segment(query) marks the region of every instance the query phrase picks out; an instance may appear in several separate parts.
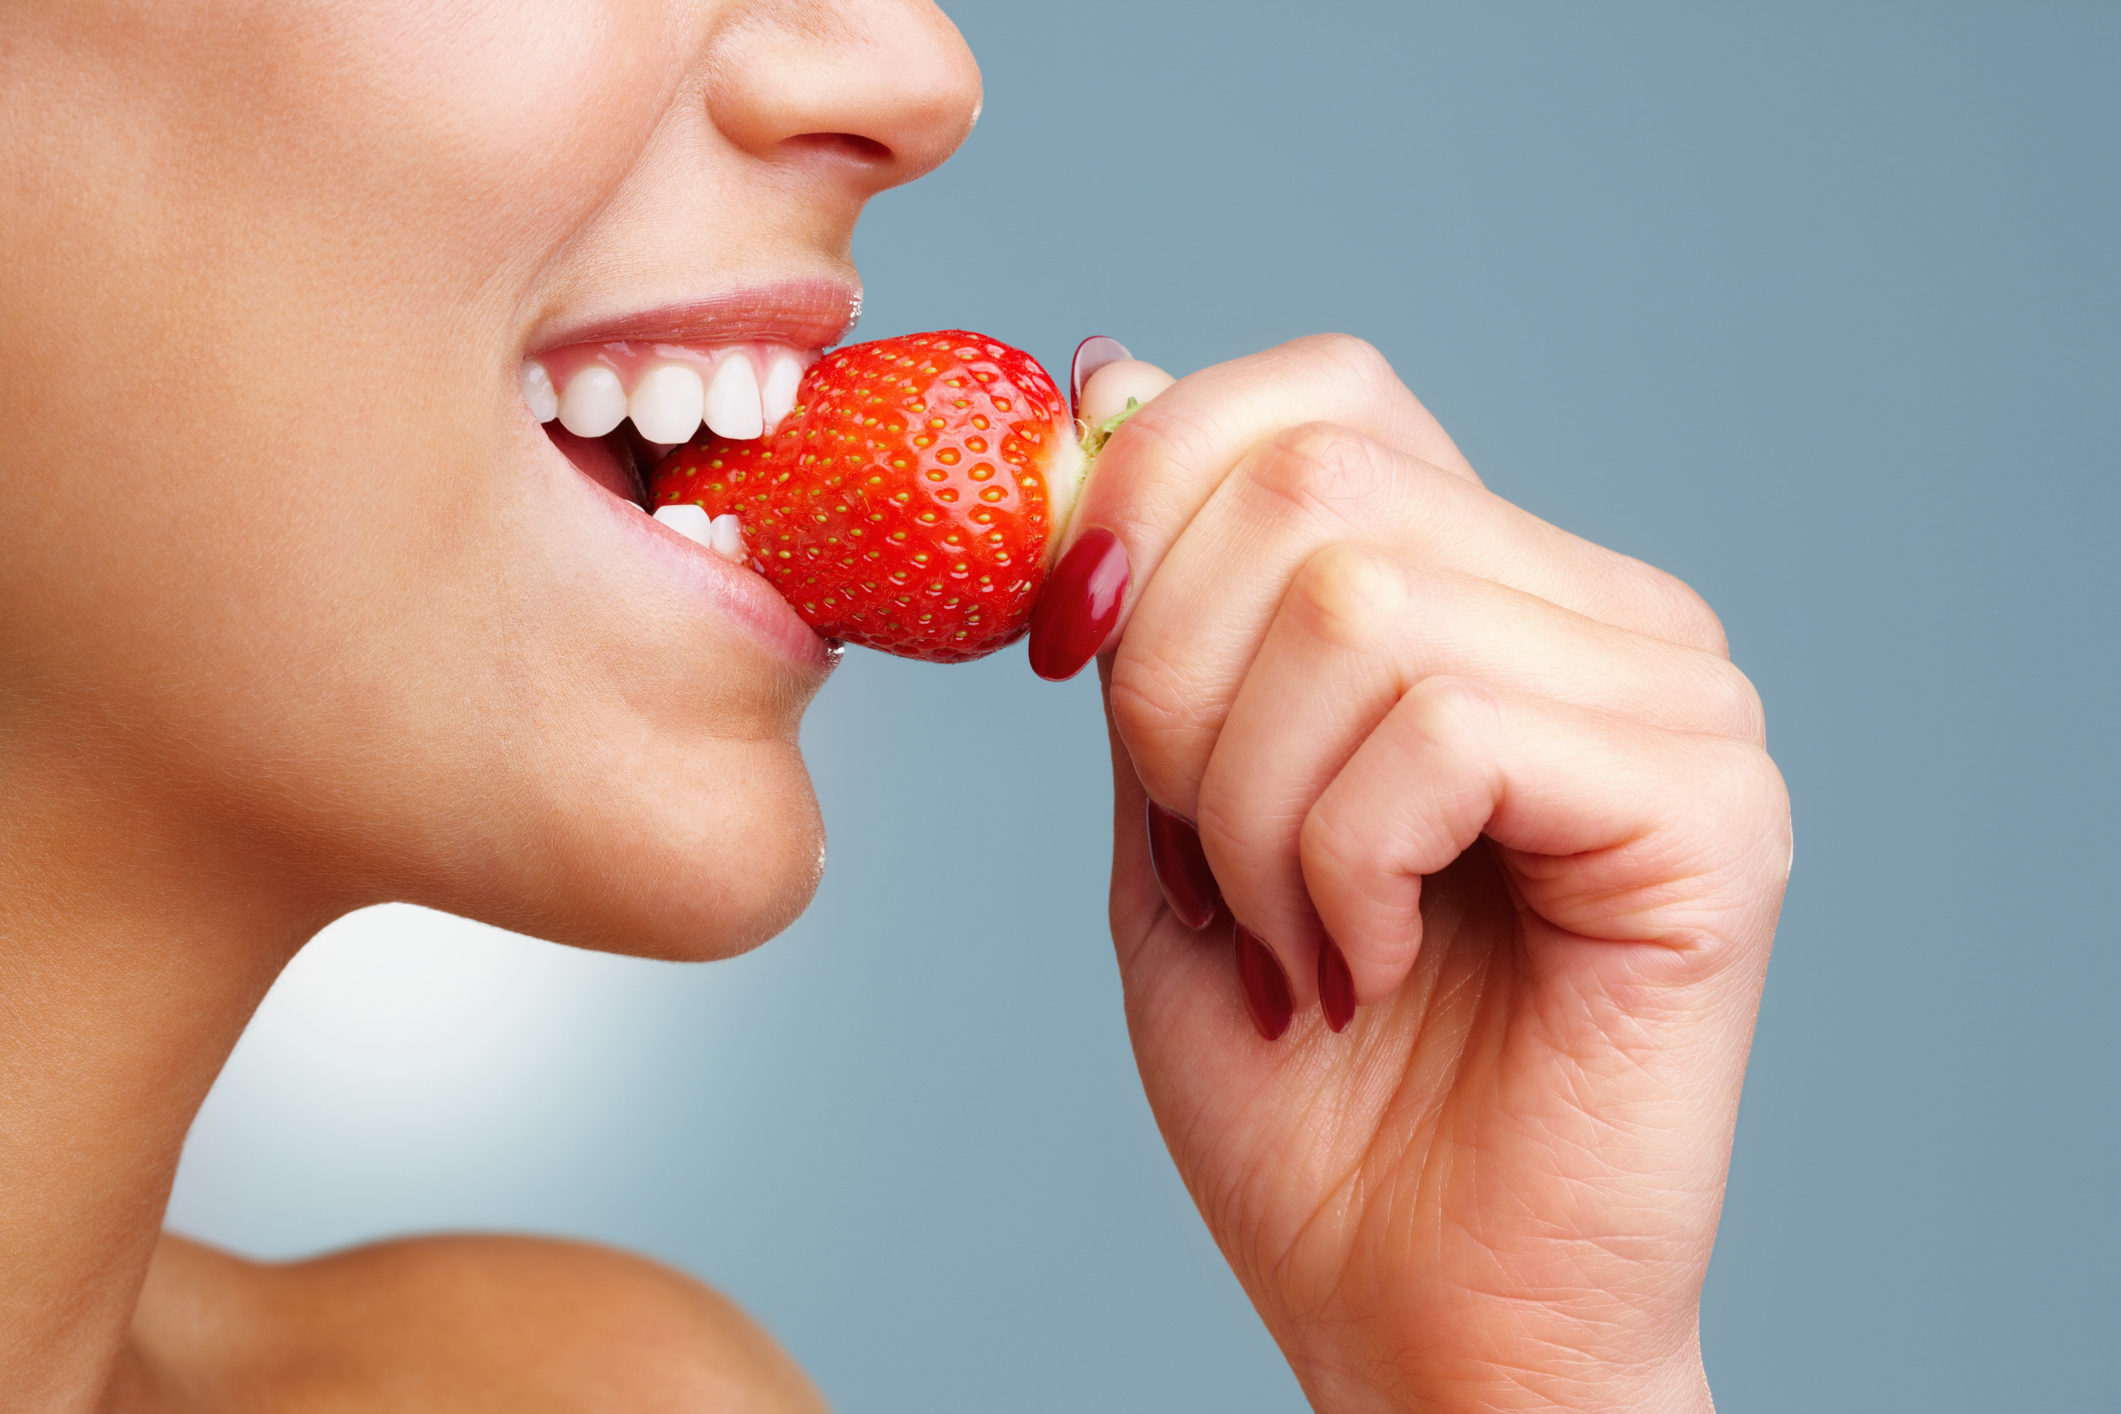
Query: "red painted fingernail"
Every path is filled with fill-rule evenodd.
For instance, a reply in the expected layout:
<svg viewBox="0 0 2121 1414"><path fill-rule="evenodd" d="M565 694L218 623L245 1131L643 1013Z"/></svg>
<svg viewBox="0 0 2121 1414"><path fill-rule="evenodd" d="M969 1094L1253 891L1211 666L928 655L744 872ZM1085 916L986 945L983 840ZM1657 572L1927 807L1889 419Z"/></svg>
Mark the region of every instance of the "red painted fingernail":
<svg viewBox="0 0 2121 1414"><path fill-rule="evenodd" d="M1147 830L1155 874L1173 914L1189 929L1199 930L1213 920L1220 890L1205 857L1199 836L1191 825L1150 800L1146 808Z"/></svg>
<svg viewBox="0 0 2121 1414"><path fill-rule="evenodd" d="M1089 378L1100 369L1112 363L1131 359L1132 355L1122 343L1107 336L1091 336L1080 343L1074 355L1071 367L1071 415L1079 416L1082 391Z"/></svg>
<svg viewBox="0 0 2121 1414"><path fill-rule="evenodd" d="M1055 568L1041 591L1029 633L1029 659L1036 674L1050 681L1070 679L1094 657L1117 621L1131 573L1125 550L1115 533L1100 527L1084 532Z"/></svg>
<svg viewBox="0 0 2121 1414"><path fill-rule="evenodd" d="M1293 1014L1292 995L1286 974L1272 950L1241 924L1235 928L1237 969L1254 1025L1266 1041L1276 1040L1287 1030Z"/></svg>
<svg viewBox="0 0 2121 1414"><path fill-rule="evenodd" d="M1329 936L1322 940L1318 961L1317 979L1322 1011L1331 1030L1338 1033L1344 1030L1356 1011L1357 1003L1350 970L1342 952Z"/></svg>

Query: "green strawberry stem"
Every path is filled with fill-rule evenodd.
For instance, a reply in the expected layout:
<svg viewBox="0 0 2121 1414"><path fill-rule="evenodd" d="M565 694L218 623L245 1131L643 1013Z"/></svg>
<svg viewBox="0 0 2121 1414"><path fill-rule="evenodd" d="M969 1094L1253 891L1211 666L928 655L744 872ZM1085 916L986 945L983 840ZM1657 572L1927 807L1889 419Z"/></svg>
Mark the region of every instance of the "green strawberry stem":
<svg viewBox="0 0 2121 1414"><path fill-rule="evenodd" d="M1117 412L1089 431L1084 439L1083 448L1086 459L1086 475L1088 462L1093 461L1116 430L1141 409L1142 404L1130 395L1124 408Z"/></svg>
<svg viewBox="0 0 2121 1414"><path fill-rule="evenodd" d="M1081 499L1080 495L1098 455L1115 432L1143 406L1138 400L1130 396L1125 407L1085 432L1080 445L1082 461L1073 478L1067 503L1057 518L1049 541L1048 560L1052 559L1058 546L1065 541L1073 520L1074 512Z"/></svg>

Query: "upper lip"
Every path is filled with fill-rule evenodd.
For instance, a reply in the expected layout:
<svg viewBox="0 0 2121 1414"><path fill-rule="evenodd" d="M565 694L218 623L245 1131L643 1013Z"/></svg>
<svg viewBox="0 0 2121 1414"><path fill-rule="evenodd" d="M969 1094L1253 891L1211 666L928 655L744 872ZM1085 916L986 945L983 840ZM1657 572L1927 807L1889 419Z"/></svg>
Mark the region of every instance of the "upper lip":
<svg viewBox="0 0 2121 1414"><path fill-rule="evenodd" d="M855 322L861 286L841 279L809 279L748 287L647 310L595 318L543 334L534 352L581 344L631 341L679 344L709 344L748 341L777 344L801 350L824 349L839 340Z"/></svg>

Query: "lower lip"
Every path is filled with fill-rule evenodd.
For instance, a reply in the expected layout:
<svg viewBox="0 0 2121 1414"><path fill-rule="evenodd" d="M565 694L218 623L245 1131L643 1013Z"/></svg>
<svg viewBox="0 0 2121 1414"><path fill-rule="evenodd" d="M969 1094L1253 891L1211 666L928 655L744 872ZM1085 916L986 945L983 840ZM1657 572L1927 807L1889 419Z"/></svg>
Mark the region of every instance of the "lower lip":
<svg viewBox="0 0 2121 1414"><path fill-rule="evenodd" d="M787 665L821 677L837 665L838 655L763 578L680 535L576 469L576 475L604 514L611 516L649 559L663 567L688 596L700 601L705 612L737 626Z"/></svg>

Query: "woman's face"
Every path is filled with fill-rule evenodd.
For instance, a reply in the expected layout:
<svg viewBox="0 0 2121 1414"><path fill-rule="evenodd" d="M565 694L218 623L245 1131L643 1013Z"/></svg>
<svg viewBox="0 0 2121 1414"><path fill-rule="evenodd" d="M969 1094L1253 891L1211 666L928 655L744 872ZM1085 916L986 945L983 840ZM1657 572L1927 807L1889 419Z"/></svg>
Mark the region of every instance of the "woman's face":
<svg viewBox="0 0 2121 1414"><path fill-rule="evenodd" d="M941 162L976 117L979 75L953 27L924 0L516 0L486 4L329 0L70 2L12 9L0 58L0 157L10 198L0 248L9 427L0 500L0 773L60 760L103 783L127 818L227 848L331 907L402 897L569 942L675 957L727 954L776 932L809 900L823 839L796 733L833 657L761 580L648 519L632 502L627 427L597 442L546 433L520 391L523 361L611 363L632 383L659 357L708 372L741 350L764 372L779 349L808 356L840 336L858 299L848 240L865 198Z"/></svg>

